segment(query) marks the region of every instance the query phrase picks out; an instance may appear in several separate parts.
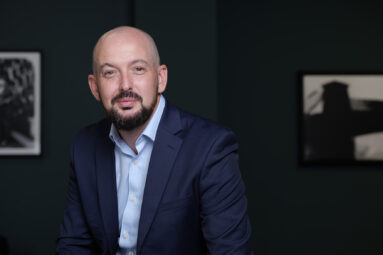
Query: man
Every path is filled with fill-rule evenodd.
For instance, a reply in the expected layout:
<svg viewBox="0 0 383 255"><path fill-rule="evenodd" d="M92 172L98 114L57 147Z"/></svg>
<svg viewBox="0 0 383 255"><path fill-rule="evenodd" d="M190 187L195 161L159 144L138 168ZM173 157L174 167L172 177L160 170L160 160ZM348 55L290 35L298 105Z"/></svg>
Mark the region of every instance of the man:
<svg viewBox="0 0 383 255"><path fill-rule="evenodd" d="M130 27L118 27L104 34L95 45L93 56L93 73L88 78L90 88L94 97L102 103L108 118L81 131L73 141L71 153L71 167L68 189L68 203L57 244L57 254L117 254L121 255L174 254L251 254L249 243L250 232L244 186L239 172L236 139L232 133L211 122L186 113L167 102L161 94L165 91L167 80L167 67L161 64L154 40L143 31Z"/></svg>

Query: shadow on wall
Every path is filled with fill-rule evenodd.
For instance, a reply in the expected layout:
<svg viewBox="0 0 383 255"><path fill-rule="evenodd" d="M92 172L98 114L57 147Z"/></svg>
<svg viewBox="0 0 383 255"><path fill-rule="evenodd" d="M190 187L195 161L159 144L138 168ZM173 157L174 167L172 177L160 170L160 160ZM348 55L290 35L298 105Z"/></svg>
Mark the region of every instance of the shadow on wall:
<svg viewBox="0 0 383 255"><path fill-rule="evenodd" d="M4 237L0 236L0 255L7 255L11 254L9 252L9 248L8 243L6 239Z"/></svg>

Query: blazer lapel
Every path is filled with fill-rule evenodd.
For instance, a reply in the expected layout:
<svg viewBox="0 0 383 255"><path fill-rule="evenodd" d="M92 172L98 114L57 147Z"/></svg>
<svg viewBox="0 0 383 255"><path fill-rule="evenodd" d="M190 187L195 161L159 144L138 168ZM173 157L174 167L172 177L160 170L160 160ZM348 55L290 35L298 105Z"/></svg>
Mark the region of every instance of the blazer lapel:
<svg viewBox="0 0 383 255"><path fill-rule="evenodd" d="M169 105L168 101L157 131L156 138L153 148L149 165L141 211L138 234L137 247L140 251L141 247L152 223L163 194L175 160L182 143L182 139L174 135L181 130L180 113L170 106Z"/></svg>
<svg viewBox="0 0 383 255"><path fill-rule="evenodd" d="M107 138L102 140L102 142L98 143L96 150L96 162L97 184L97 189L99 201L99 205L104 225L105 231L109 238L114 236L118 237L118 213L116 183L115 169L114 148L114 144Z"/></svg>

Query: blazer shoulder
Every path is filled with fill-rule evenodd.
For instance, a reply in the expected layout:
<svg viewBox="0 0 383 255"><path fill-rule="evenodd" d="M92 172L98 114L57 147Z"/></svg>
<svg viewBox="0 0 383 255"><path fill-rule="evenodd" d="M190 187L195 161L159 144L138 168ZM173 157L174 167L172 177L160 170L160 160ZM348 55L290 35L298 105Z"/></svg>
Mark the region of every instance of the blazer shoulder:
<svg viewBox="0 0 383 255"><path fill-rule="evenodd" d="M78 132L74 138L72 142L72 144L85 144L83 143L90 145L97 141L97 140L102 139L108 138L108 136L110 129L111 125L110 121L105 118L96 123L91 124L85 127Z"/></svg>
<svg viewBox="0 0 383 255"><path fill-rule="evenodd" d="M181 122L183 127L183 132L182 132L185 137L191 137L196 140L207 142L213 142L221 139L225 139L229 143L237 143L237 138L233 131L228 128L223 126L212 120L207 119L197 115L180 110L179 109L180 113Z"/></svg>

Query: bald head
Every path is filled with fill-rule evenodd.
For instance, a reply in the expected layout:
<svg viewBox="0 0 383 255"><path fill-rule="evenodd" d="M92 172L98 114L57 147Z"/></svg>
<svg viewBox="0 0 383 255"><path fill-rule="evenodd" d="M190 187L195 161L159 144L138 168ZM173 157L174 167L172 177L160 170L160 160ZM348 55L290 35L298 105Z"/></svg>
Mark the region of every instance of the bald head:
<svg viewBox="0 0 383 255"><path fill-rule="evenodd" d="M133 27L125 26L120 26L109 31L102 35L97 42L93 50L93 61L92 63L93 73L97 75L98 69L100 56L105 48L112 45L117 46L120 44L138 44L146 48L151 59L153 65L158 66L160 65L160 59L158 51L155 43L152 37L147 33L139 29Z"/></svg>

